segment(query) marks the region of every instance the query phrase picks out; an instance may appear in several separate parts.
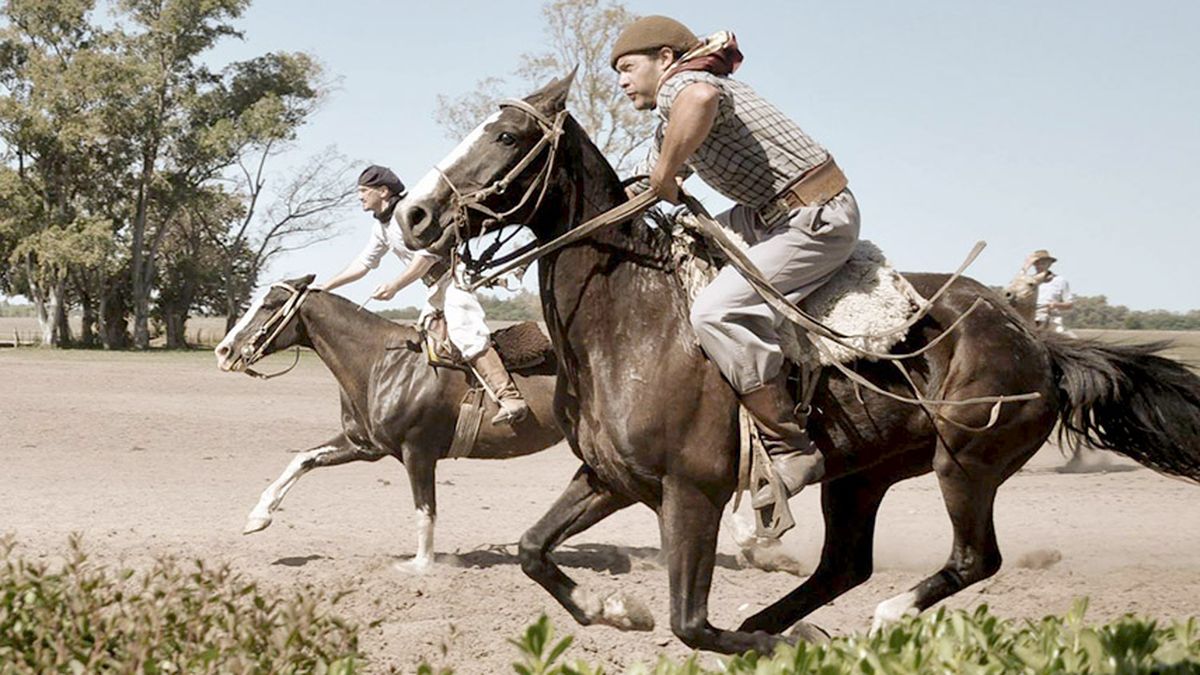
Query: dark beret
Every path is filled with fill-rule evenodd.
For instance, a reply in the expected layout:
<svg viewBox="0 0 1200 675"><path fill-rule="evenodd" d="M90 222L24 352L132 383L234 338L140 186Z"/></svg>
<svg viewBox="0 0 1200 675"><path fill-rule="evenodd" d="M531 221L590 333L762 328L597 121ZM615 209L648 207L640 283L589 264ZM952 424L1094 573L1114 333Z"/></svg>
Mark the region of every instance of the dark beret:
<svg viewBox="0 0 1200 675"><path fill-rule="evenodd" d="M393 171L386 167L375 165L370 165L360 175L358 182L359 186L372 187L387 186L395 196L403 196L406 191L404 184Z"/></svg>
<svg viewBox="0 0 1200 675"><path fill-rule="evenodd" d="M640 18L628 25L622 30L615 43L610 56L610 64L615 71L617 59L627 54L651 51L665 46L673 48L679 56L697 46L701 41L683 24L668 17L655 15Z"/></svg>

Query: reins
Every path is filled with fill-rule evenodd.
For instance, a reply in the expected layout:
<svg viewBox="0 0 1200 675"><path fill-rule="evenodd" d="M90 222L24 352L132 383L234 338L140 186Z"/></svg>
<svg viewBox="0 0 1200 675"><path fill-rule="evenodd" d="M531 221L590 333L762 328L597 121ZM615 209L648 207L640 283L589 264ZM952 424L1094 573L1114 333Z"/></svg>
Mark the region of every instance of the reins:
<svg viewBox="0 0 1200 675"><path fill-rule="evenodd" d="M258 379L267 380L289 373L298 365L301 350L296 346L294 362L284 370L267 374L261 373L249 368L263 357L265 350L284 329L294 317L309 294L309 288L298 290L284 282L272 283L271 288L283 288L290 293L288 300L267 319L256 333L251 344L253 349L249 355L241 354L235 366L247 374Z"/></svg>
<svg viewBox="0 0 1200 675"><path fill-rule="evenodd" d="M462 231L473 209L501 227L511 224L508 219L525 206L534 193L538 195L529 216L537 212L548 189L567 111L559 111L552 120L524 101L506 99L499 106L519 109L534 118L544 135L504 177L481 189L463 194L440 169L439 174L453 192L456 214L454 225L455 244L452 250L452 269L457 268L459 248L466 249L465 265L473 276L489 268L494 270L464 285L466 290L473 291L558 249L584 239L603 228L629 219L653 205L658 197L649 189L543 244L530 243L496 261L491 258L512 235L502 241L499 234L479 259L472 259ZM919 406L928 414L965 429L980 430L989 428L997 422L1003 403L1040 399L1039 393L975 397L964 400L926 399L902 363L931 349L960 325L984 301L979 298L949 326L922 348L907 354L882 353L864 349L849 342L852 338L883 337L907 331L926 316L933 306L983 250L985 243L979 242L949 279L902 324L878 335L845 335L830 328L803 311L771 284L700 203L681 189L680 200L695 216L705 237L719 248L729 262L769 305L787 319L812 334L830 341L864 358L893 362L914 394L912 398L884 390L842 363L821 340L811 340L819 353L851 382L882 396L904 403ZM509 210L498 213L481 202L504 191L530 165L543 149L548 149L548 158L518 203ZM978 405L993 403L988 422L983 428L968 427L939 413L937 407Z"/></svg>

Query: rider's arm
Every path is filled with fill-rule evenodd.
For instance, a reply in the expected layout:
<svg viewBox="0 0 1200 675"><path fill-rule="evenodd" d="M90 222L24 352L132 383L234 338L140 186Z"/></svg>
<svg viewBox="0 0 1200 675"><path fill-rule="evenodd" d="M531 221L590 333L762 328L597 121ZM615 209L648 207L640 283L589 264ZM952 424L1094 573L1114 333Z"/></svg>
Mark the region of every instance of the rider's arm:
<svg viewBox="0 0 1200 675"><path fill-rule="evenodd" d="M661 199L674 203L678 200L678 187L676 176L687 160L700 146L711 130L719 112L720 92L712 85L702 82L694 82L680 91L672 105L657 163L651 173L650 186Z"/></svg>
<svg viewBox="0 0 1200 675"><path fill-rule="evenodd" d="M662 141L662 130L660 125L655 138L651 140L647 153L643 160L638 163L634 170L634 176L644 176L638 180L627 185L625 189L627 198L632 199L638 195L650 189L649 175L659 161L659 147ZM677 172L677 177L680 181L685 180L693 173L691 167L685 163Z"/></svg>
<svg viewBox="0 0 1200 675"><path fill-rule="evenodd" d="M314 287L321 290L331 291L339 287L358 280L367 274L369 270L361 261L355 260L344 269L328 281L321 284L315 284Z"/></svg>
<svg viewBox="0 0 1200 675"><path fill-rule="evenodd" d="M430 270L438 259L434 257L423 255L417 255L401 274L391 281L377 287L370 297L380 300L389 300L398 292L423 276Z"/></svg>
<svg viewBox="0 0 1200 675"><path fill-rule="evenodd" d="M371 270L377 268L389 248L382 225L377 223L372 229L371 235L366 245L357 258L344 269L327 282L320 284L316 284L312 287L322 290L329 291L349 283L359 280Z"/></svg>

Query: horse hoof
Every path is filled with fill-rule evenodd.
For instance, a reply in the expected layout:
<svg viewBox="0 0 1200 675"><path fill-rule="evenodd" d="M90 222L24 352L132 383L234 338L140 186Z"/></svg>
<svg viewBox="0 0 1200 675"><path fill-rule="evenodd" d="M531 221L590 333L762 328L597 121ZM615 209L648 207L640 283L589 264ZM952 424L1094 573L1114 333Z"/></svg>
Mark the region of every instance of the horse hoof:
<svg viewBox="0 0 1200 675"><path fill-rule="evenodd" d="M267 517L250 517L247 521L242 532L245 536L265 529L271 524L272 520L269 516Z"/></svg>
<svg viewBox="0 0 1200 675"><path fill-rule="evenodd" d="M595 622L611 626L625 631L650 631L656 626L653 616L645 605L639 601L622 593L614 593L604 598L602 606L602 614Z"/></svg>
<svg viewBox="0 0 1200 675"><path fill-rule="evenodd" d="M795 624L786 634L787 639L794 642L801 641L812 644L827 644L831 641L832 637L828 632L816 625L802 621Z"/></svg>
<svg viewBox="0 0 1200 675"><path fill-rule="evenodd" d="M396 571L408 574L424 574L430 571L433 567L433 561L429 558L414 558L404 562L397 562L392 566Z"/></svg>

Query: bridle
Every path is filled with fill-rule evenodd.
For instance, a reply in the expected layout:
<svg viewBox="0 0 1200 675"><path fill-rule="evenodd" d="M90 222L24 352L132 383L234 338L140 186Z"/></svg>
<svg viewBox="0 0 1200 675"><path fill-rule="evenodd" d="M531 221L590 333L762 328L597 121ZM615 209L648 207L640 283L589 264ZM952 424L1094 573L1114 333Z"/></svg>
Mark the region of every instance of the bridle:
<svg viewBox="0 0 1200 675"><path fill-rule="evenodd" d="M297 314L302 304L309 294L309 288L298 289L284 282L274 282L270 288L280 288L289 292L289 297L282 306L273 312L258 330L248 344L239 351L238 360L232 365L231 370L240 370L253 377L266 380L288 373L298 365L300 350L297 346L293 363L283 371L269 374L265 374L252 370L251 366L262 358L267 348L280 334Z"/></svg>
<svg viewBox="0 0 1200 675"><path fill-rule="evenodd" d="M488 269L505 263L535 248L537 242L531 242L506 255L497 258L495 254L517 234L517 228L504 237L501 230L506 226L528 222L539 211L550 185L567 114L565 109L549 117L528 103L518 99L508 99L500 102L499 107L519 110L534 119L543 135L504 176L477 190L464 192L439 168L434 168L453 193L451 208L454 213L451 225L455 240L451 253L451 270L458 270L460 261L467 276L477 276ZM546 157L519 201L511 208L499 213L484 203L494 196L503 195L513 183L542 155L544 150ZM471 216L471 211L483 215L485 228L497 229L496 239L477 257L473 256L463 232ZM532 199L532 205L520 223L513 223L514 216L525 209Z"/></svg>

